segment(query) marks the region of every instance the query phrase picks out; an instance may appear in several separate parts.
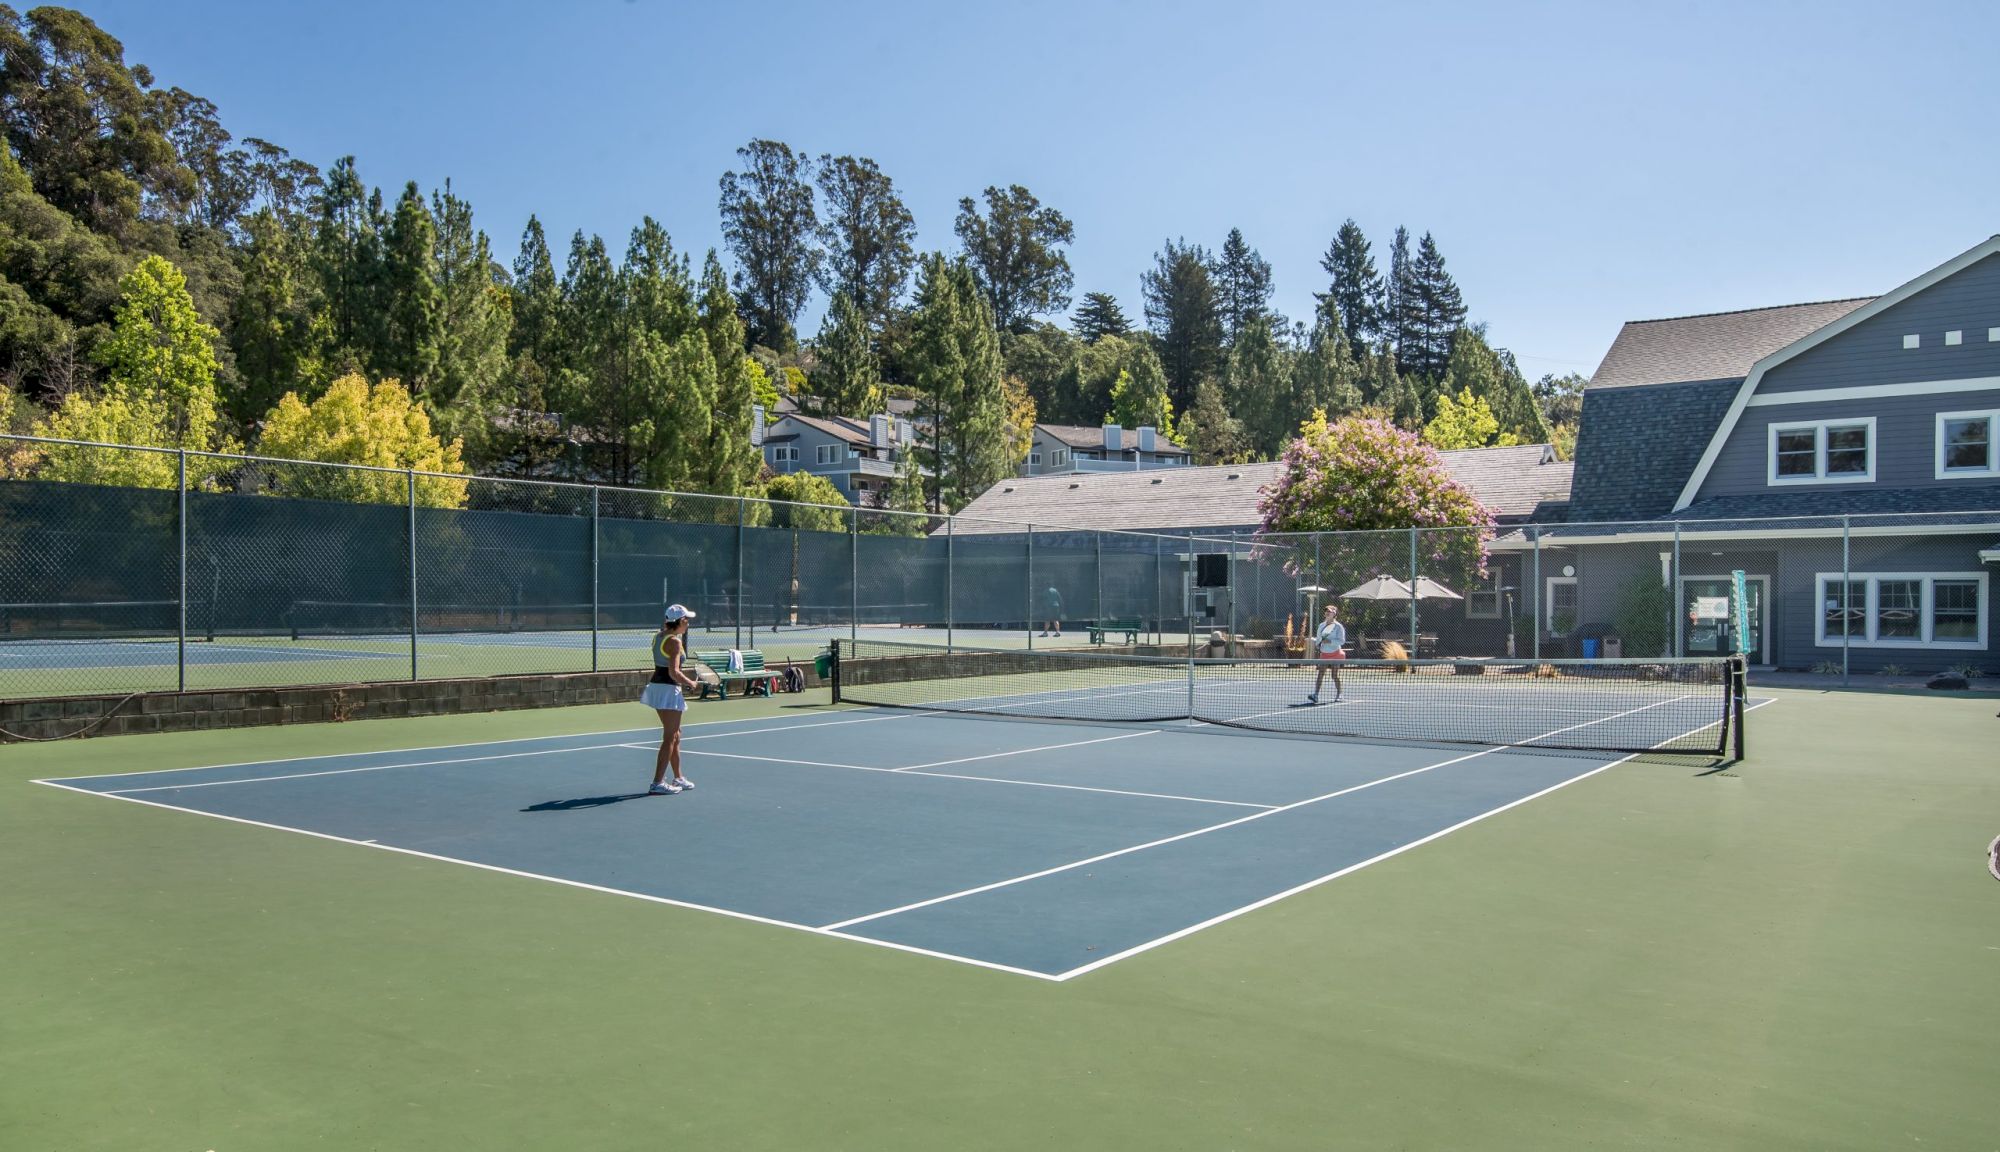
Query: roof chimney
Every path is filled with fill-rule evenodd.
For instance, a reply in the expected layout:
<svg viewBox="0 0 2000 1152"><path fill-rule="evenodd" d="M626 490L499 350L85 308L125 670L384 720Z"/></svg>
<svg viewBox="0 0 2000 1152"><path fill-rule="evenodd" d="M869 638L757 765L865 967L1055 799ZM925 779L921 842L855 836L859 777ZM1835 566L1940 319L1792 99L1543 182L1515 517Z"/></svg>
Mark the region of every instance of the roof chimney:
<svg viewBox="0 0 2000 1152"><path fill-rule="evenodd" d="M760 446L764 444L766 431L765 410L761 404L753 404L753 419L750 431L750 438L752 446Z"/></svg>
<svg viewBox="0 0 2000 1152"><path fill-rule="evenodd" d="M887 415L875 415L870 418L870 442L873 447L880 448L888 448L890 423Z"/></svg>
<svg viewBox="0 0 2000 1152"><path fill-rule="evenodd" d="M1103 438L1103 446L1105 450L1114 452L1122 450L1122 428L1116 423L1105 423L1102 428Z"/></svg>
<svg viewBox="0 0 2000 1152"><path fill-rule="evenodd" d="M1143 452L1150 452L1155 451L1156 443L1156 428L1149 426L1142 426L1137 429L1139 450Z"/></svg>

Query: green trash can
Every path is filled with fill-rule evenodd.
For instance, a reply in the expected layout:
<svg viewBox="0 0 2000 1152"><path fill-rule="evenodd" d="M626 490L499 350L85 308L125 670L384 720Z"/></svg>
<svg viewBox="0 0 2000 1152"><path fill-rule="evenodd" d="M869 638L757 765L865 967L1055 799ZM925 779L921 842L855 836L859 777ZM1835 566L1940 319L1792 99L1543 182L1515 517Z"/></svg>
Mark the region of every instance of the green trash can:
<svg viewBox="0 0 2000 1152"><path fill-rule="evenodd" d="M815 655L814 664L815 674L822 680L830 679L831 673L832 654L830 649L823 649Z"/></svg>

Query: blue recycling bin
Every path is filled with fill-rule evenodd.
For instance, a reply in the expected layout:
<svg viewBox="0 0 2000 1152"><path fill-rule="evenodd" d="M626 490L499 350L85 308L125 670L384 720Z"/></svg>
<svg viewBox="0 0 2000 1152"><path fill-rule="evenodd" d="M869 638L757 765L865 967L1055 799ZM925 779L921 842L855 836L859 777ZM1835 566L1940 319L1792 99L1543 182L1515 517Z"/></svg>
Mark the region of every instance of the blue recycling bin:
<svg viewBox="0 0 2000 1152"><path fill-rule="evenodd" d="M1597 638L1583 638L1582 643L1582 658L1593 660L1599 658L1601 641Z"/></svg>

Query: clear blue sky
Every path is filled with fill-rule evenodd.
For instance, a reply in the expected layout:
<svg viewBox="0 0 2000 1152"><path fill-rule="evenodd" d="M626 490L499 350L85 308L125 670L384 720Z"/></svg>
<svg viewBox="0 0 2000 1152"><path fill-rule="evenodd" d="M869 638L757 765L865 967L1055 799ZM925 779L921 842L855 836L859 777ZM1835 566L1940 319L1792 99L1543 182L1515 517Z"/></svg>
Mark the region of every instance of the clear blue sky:
<svg viewBox="0 0 2000 1152"><path fill-rule="evenodd" d="M670 3L659 0L92 0L81 5L166 83L213 98L237 136L261 135L322 166L352 152L365 179L393 191L412 178L428 189L451 177L508 261L529 212L540 214L559 253L574 228L603 233L616 252L642 214L658 217L685 249L718 245L717 181L744 140L767 135L809 152L873 156L899 184L928 247L951 247L955 201L990 184L1022 183L1074 220L1076 291L1111 290L1139 318L1138 276L1167 236L1215 245L1236 225L1275 267L1278 307L1304 317L1324 279L1316 260L1344 217L1364 226L1383 265L1394 227L1433 232L1473 312L1529 373L1593 369L1622 320L1880 293L2000 229L1999 7L1991 3L1322 4L1318 3Z"/></svg>

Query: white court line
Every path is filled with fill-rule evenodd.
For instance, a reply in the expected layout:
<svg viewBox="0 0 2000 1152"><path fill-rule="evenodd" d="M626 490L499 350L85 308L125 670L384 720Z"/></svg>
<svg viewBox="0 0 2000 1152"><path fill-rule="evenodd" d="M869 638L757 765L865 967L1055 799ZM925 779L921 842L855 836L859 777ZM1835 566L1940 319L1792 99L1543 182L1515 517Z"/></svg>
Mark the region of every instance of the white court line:
<svg viewBox="0 0 2000 1152"><path fill-rule="evenodd" d="M690 749L685 754L759 762L813 767L836 768L878 773L1088 792L1144 798L1159 799L1268 810L1274 805L1163 793L1025 780L1003 777L991 777L920 770L923 766L898 768L826 762ZM619 746L650 752L657 751L657 745L649 743L628 743ZM1015 755L1075 745L1054 745L996 755Z"/></svg>
<svg viewBox="0 0 2000 1152"><path fill-rule="evenodd" d="M890 770L897 772L908 772L1019 755L1070 748L1141 737L1158 734L1158 729L1147 730L1057 744L966 757L907 766Z"/></svg>
<svg viewBox="0 0 2000 1152"><path fill-rule="evenodd" d="M168 769L143 769L130 772L96 774L78 777L52 778L50 782L114 779L124 776L139 776L292 763L371 756L444 751L464 748L497 746L517 743L588 738L660 731L657 725L587 732L465 742L408 748L351 751L218 764L197 765ZM688 727L687 731L717 726L763 722L771 717L756 716L702 722ZM825 726L829 723L851 723L859 721L837 721L822 723L804 723L754 730L759 732ZM912 718L935 713L893 712L873 719ZM706 739L736 733L714 733L697 736L688 734L684 739ZM878 712L883 710L856 706L842 711Z"/></svg>
<svg viewBox="0 0 2000 1152"><path fill-rule="evenodd" d="M1579 774L1524 797L1519 798L1359 862L1195 924L1058 974L1055 980L1065 981L1244 915L1381 862L1589 777L1637 758L1641 753L1633 753ZM1746 706L1746 713L1773 702L1773 697Z"/></svg>
<svg viewBox="0 0 2000 1152"><path fill-rule="evenodd" d="M1448 766L1519 747L1508 745L1488 748L1368 781L1332 792L1190 831L1057 866L826 925L830 929L840 929L1019 884L1098 863L1103 861L1233 827ZM1585 724L1580 724L1543 733L1530 739L1543 739ZM1657 707L1657 703L1629 710L1635 712Z"/></svg>
<svg viewBox="0 0 2000 1152"><path fill-rule="evenodd" d="M1049 974L955 954L849 934L818 927L739 911L599 885L391 845L157 802L130 796L76 788L50 779L34 782L84 795L106 798L346 844L355 845L438 862L457 864L490 872L697 911L803 932L814 935L885 947L894 950L1047 981L1056 980Z"/></svg>

